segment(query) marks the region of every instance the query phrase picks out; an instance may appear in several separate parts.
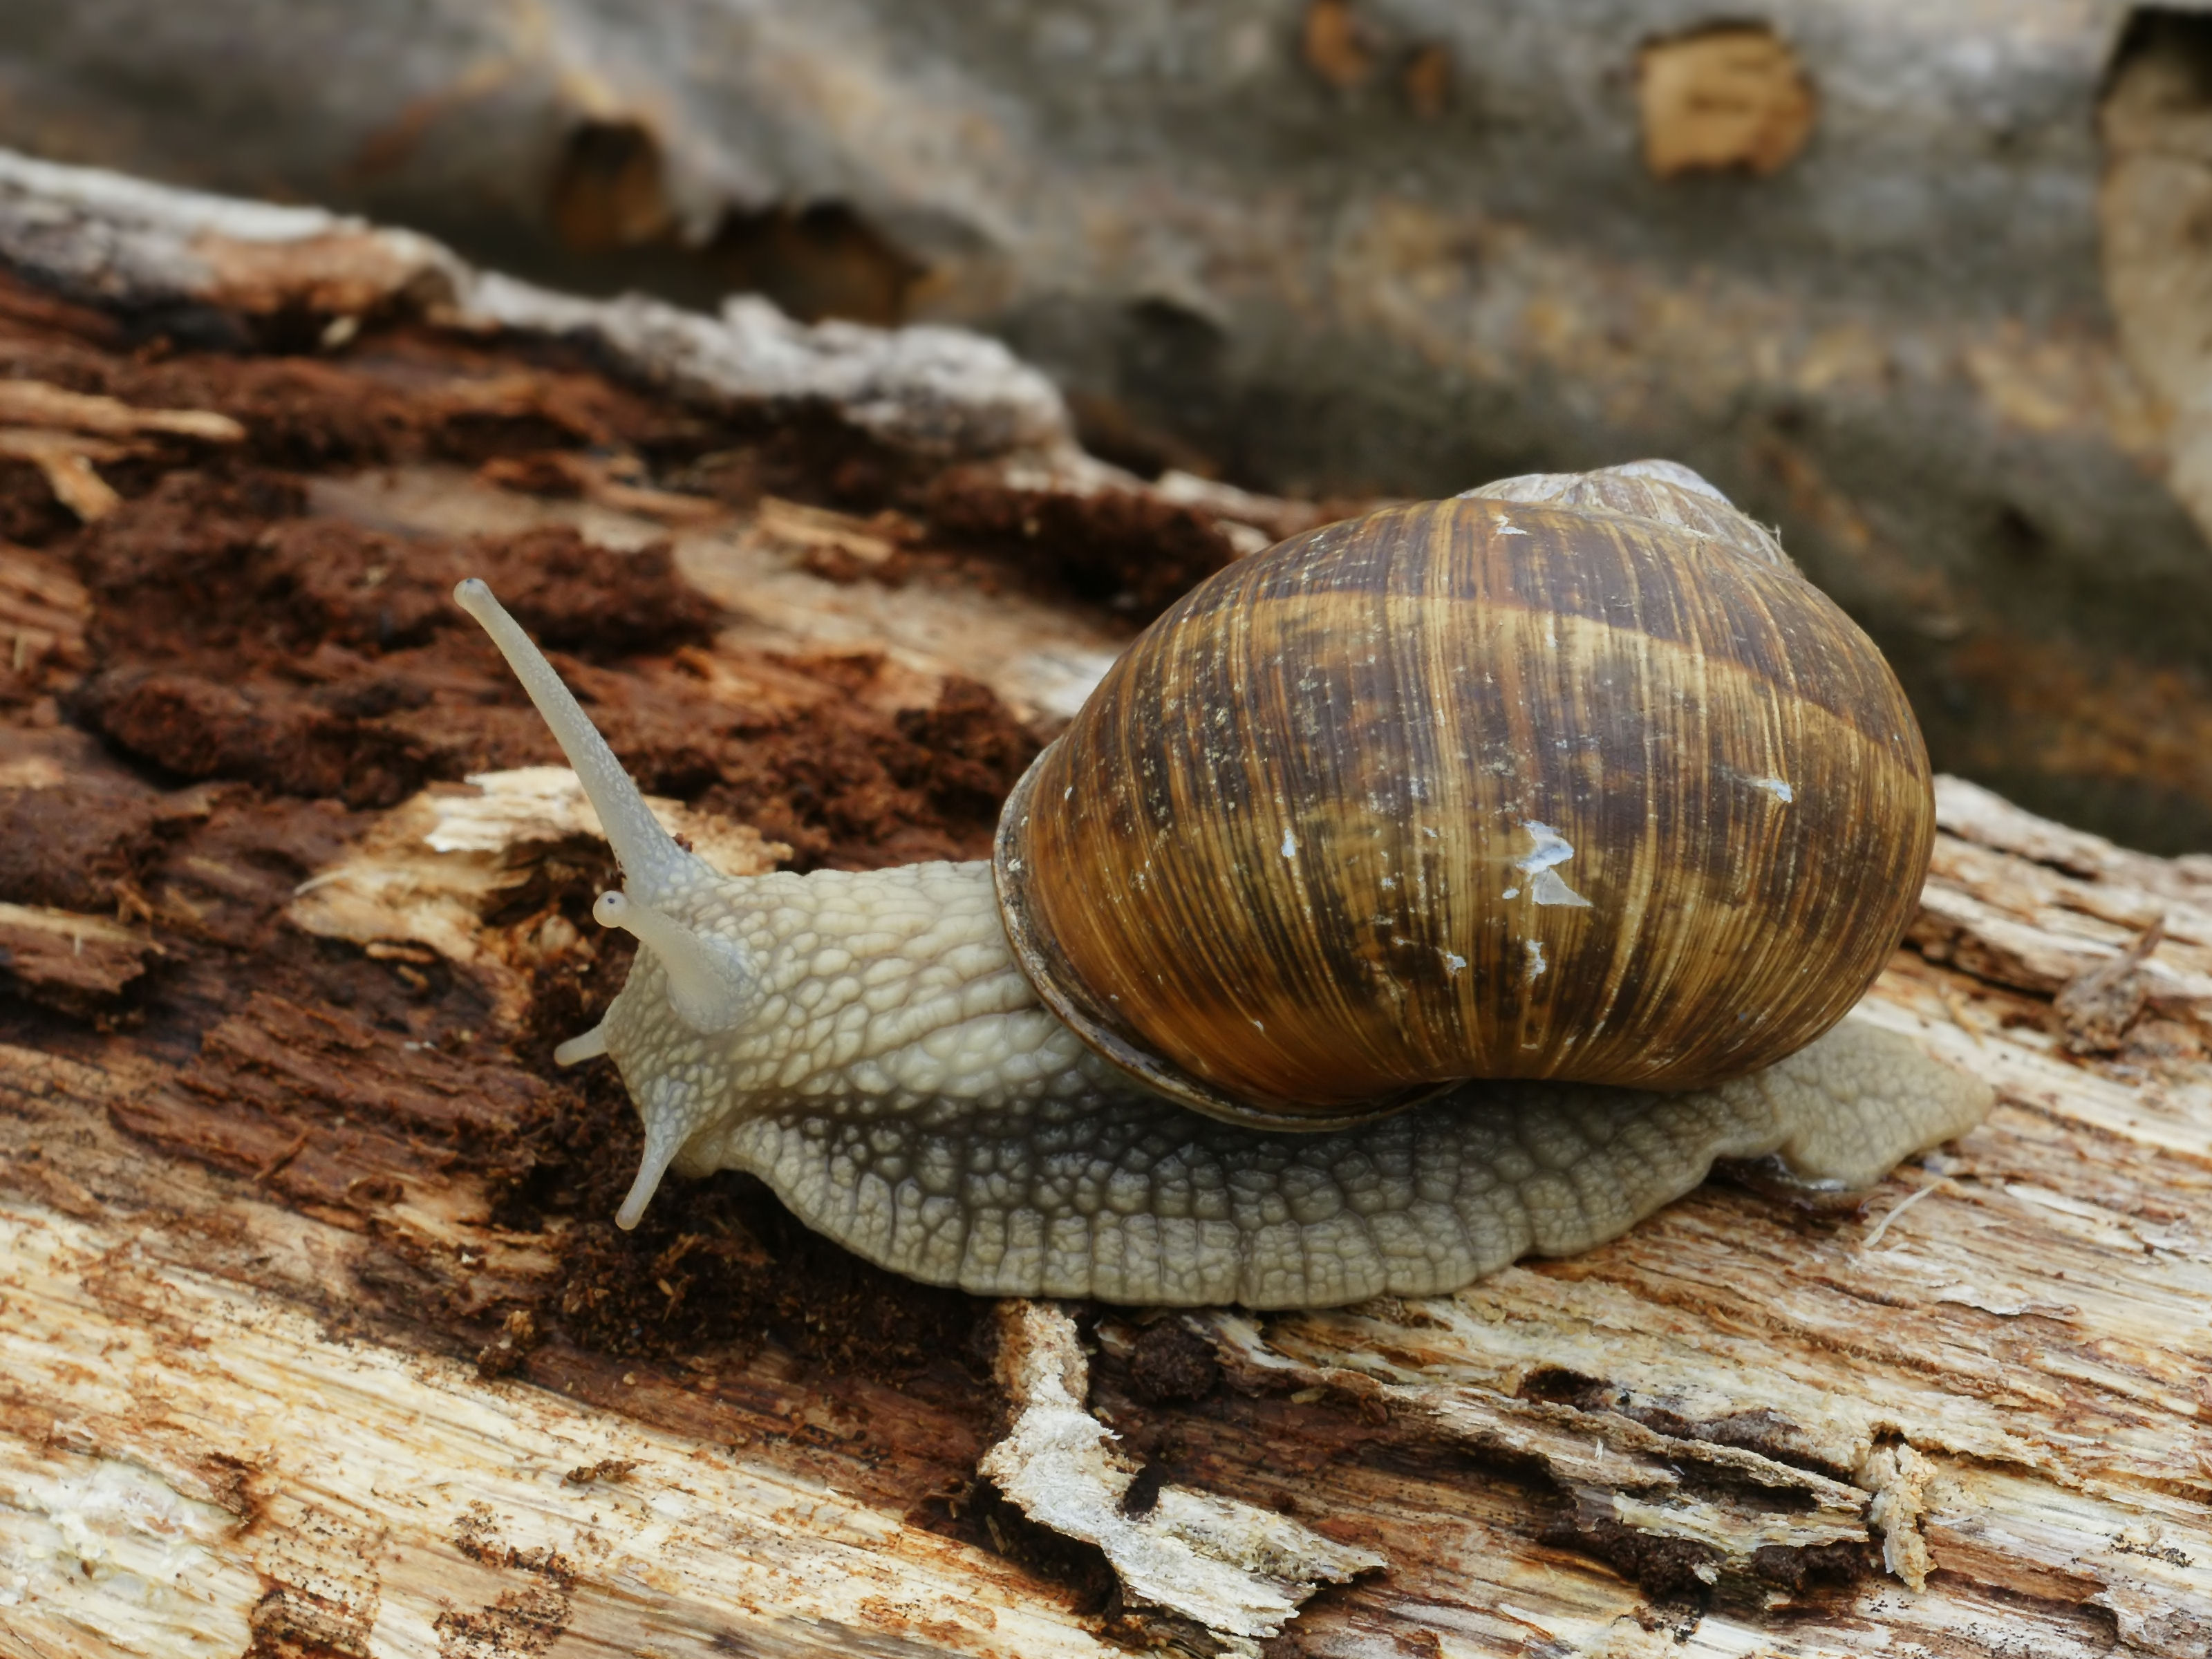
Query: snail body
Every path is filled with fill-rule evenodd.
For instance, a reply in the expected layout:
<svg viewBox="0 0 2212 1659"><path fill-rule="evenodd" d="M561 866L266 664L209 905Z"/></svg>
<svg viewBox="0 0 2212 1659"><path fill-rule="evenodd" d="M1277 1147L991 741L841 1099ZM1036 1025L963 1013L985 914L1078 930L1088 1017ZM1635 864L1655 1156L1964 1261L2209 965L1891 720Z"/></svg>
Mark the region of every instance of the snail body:
<svg viewBox="0 0 2212 1659"><path fill-rule="evenodd" d="M984 1292L1289 1307L1450 1289L1530 1250L1562 1255L1607 1238L1702 1179L1713 1158L1773 1157L1792 1179L1854 1188L1980 1117L1987 1091L1897 1036L1840 1019L1881 969L1912 912L1933 832L1932 793L1917 726L1875 648L1711 488L1680 468L1644 464L1577 477L1524 479L1328 527L1241 562L1188 594L1138 641L1009 800L993 862L727 878L672 842L544 659L478 581L456 591L512 662L597 805L626 878L597 914L640 937L636 967L603 1021L556 1058L614 1057L646 1124L646 1155L617 1221L634 1226L665 1170L753 1170L810 1224L894 1270Z"/></svg>

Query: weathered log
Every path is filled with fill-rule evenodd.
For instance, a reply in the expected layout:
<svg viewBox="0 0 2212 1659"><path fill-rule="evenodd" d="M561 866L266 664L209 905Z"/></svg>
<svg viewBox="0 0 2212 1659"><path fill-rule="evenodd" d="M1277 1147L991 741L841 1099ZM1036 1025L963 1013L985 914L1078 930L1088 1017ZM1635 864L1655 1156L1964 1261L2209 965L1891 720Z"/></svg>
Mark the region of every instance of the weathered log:
<svg viewBox="0 0 2212 1659"><path fill-rule="evenodd" d="M1972 1652L2199 1654L2212 1629L2212 1440L2203 1429L2212 1291L2211 872L2133 856L1951 787L1942 861L1927 912L1959 971L1906 953L1877 988L1871 1010L2000 1088L1991 1121L1842 1215L1804 1214L1747 1186L1708 1186L1619 1243L1572 1261L1518 1267L1454 1297L1283 1318L1103 1319L1088 1403L1143 1476L1295 1517L1335 1548L1379 1553L1385 1571L1318 1596L1276 1652L1355 1652L1386 1632L1432 1652L1566 1652L1749 1651L1788 1632L1810 1653L1887 1652L1912 1643ZM494 1382L409 1317L424 1274L492 1305L554 1267L558 1240L505 1231L487 1217L481 1186L410 1172L397 1203L285 1184L302 1149L277 1136L224 1160L200 1130L170 1141L240 1174L171 1161L119 1133L174 1069L115 1038L76 1057L9 1048L0 1096L5 1163L0 1582L10 1653L228 1651L284 1638L359 1651L425 1651L443 1638L659 1645L659 1651L852 1651L893 1638L914 1652L1094 1651L1099 1610L960 1535L943 1503L963 1493L988 1430L934 1397L717 1345L650 1362L525 1341L514 1376ZM2107 1060L2070 1058L2029 984L2113 954L2081 909L2037 924L2031 895L2056 881L2100 912L2168 915L2149 1014ZM1203 1339L1163 1385L1156 1352L1186 1332ZM990 1466L1018 1499L1019 1434ZM1986 935L1959 917L1976 902L2009 910ZM1017 1561L1041 1552L999 1531Z"/></svg>
<svg viewBox="0 0 2212 1659"><path fill-rule="evenodd" d="M552 1068L549 1051L619 983L626 960L586 919L607 863L529 717L473 633L442 609L456 559L489 562L656 792L678 831L726 860L763 859L765 833L813 863L974 854L1032 742L1006 710L1050 723L1129 631L1091 581L1128 559L1158 489L1090 494L1036 461L1039 494L1103 553L1096 567L927 517L946 471L853 473L850 445L623 389L547 343L380 317L324 357L134 356L112 317L0 287L0 373L46 363L131 409L203 408L240 423L238 445L157 450L115 473L116 511L81 526L27 470L0 477L0 505L40 546L0 557L23 662L0 709L0 902L41 937L143 954L52 1008L50 952L0 969L0 1653L1111 1653L1131 1643L1317 1654L2202 1654L2212 1603L2212 860L2135 854L1946 780L1936 860L1912 933L1863 1010L1992 1082L1990 1121L1844 1210L1808 1210L1741 1168L1585 1256L1516 1266L1455 1296L1291 1316L995 1307L892 1279L804 1235L757 1187L731 1176L672 1187L634 1236L606 1225L636 1134L617 1089ZM1294 515L1297 505L1211 495L1184 526Z"/></svg>

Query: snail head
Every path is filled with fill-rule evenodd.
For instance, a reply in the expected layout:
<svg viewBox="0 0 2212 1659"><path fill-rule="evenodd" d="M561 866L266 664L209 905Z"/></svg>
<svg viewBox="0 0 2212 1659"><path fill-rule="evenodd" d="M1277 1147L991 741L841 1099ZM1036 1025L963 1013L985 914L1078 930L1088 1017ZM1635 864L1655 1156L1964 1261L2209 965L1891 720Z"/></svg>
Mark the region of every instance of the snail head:
<svg viewBox="0 0 2212 1659"><path fill-rule="evenodd" d="M653 963L676 1037L705 1039L732 1031L757 1016L764 1000L759 967L739 937L731 898L743 882L723 875L678 844L653 816L642 794L553 667L482 580L471 577L455 587L454 600L489 633L557 741L600 820L623 875L623 887L601 893L592 909L600 925L632 933ZM662 1076L643 1110L648 1142L636 1180L617 1217L619 1225L634 1228L664 1173L703 1122L704 1109L687 1109L687 1091ZM607 1054L611 1030L640 1024L646 1010L620 1006L641 983L635 977L602 1024L559 1045L554 1058L564 1066Z"/></svg>

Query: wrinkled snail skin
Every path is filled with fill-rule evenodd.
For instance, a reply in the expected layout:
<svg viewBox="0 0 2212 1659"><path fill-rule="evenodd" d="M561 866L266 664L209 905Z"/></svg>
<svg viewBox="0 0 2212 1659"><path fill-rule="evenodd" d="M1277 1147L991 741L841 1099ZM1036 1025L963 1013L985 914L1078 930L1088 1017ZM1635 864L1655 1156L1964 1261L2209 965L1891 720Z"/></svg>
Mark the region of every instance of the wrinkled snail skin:
<svg viewBox="0 0 2212 1659"><path fill-rule="evenodd" d="M875 872L726 878L672 842L554 672L480 582L466 581L455 599L492 634L579 773L623 865L624 890L601 897L598 916L638 935L636 965L599 1026L562 1046L564 1064L605 1054L615 1060L646 1127L645 1155L617 1221L634 1226L664 1175L744 1169L763 1178L801 1220L866 1258L910 1277L986 1294L1062 1295L1152 1305L1327 1306L1370 1296L1449 1291L1527 1253L1571 1254L1611 1237L1701 1181L1715 1158L1769 1158L1788 1179L1847 1191L1869 1186L1900 1158L1963 1132L1987 1110L1989 1091L1897 1035L1849 1020L1751 1073L1673 1093L1559 1080L1417 1081L1359 1109L1306 1108L1299 1133L1269 1127L1273 1102L1227 1121L1135 1080L1149 1061L1072 1028L1035 988L1036 967L1008 937L1006 815L996 878L991 862L924 864ZM1622 489L1650 493L1650 517L1703 536L1702 521L1746 523L1694 474L1620 468L1598 511L1619 514ZM1492 876L1510 885L1580 876L1595 909L1606 888L1522 833ZM1876 940L1853 939L1849 975L1894 945L1885 910ZM1584 486L1577 480L1534 479L1533 514Z"/></svg>

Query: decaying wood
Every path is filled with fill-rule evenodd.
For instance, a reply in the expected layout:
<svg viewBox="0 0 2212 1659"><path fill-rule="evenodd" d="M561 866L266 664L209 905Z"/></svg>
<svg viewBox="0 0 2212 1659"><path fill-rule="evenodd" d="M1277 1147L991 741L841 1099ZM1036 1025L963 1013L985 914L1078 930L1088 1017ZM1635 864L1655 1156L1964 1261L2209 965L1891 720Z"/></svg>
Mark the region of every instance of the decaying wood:
<svg viewBox="0 0 2212 1659"><path fill-rule="evenodd" d="M343 345L364 317L430 308L457 324L584 336L641 379L708 404L822 402L884 441L945 457L976 457L1068 443L1066 410L1051 384L994 343L960 330L796 325L763 301L733 299L716 319L637 296L608 303L577 300L471 267L430 239L307 208L277 208L174 190L0 152L0 258L75 292L131 306L199 304L250 319L301 310L324 318L330 343Z"/></svg>
<svg viewBox="0 0 2212 1659"><path fill-rule="evenodd" d="M1972 861L1985 899L2063 879L2107 911L2166 905L2174 970L2117 1058L2070 1058L2037 994L1905 954L1876 990L1874 1012L1999 1086L1992 1121L1843 1216L1802 1215L1740 1187L1709 1186L1617 1243L1571 1261L1522 1265L1451 1297L1267 1320L1232 1312L1153 1322L1116 1311L1098 1327L1090 1409L1153 1483L1280 1514L1384 1571L1317 1595L1272 1652L1359 1653L1386 1635L1434 1653L1748 1653L1787 1638L1794 1650L2201 1654L2212 1631L2212 1440L2200 1421L2212 1382L2212 1097L2198 914L2212 872L2130 855L1947 784L1945 861ZM1040 1654L1102 1650L1097 1621L1058 1583L934 1530L911 1504L974 1468L984 1445L924 1401L796 1372L773 1352L645 1364L539 1348L519 1380L488 1382L394 1324L392 1255L441 1264L495 1300L497 1282L546 1270L545 1241L501 1233L465 1184L414 1191L371 1219L272 1203L259 1174L228 1177L153 1155L115 1130L166 1067L118 1046L96 1064L16 1050L0 1066L5 1162L0 1531L1 1652L239 1651L255 1636L350 1641L357 1651L531 1651L528 1640L665 1651L927 1651ZM1953 956L2018 981L2113 950L2019 918L1999 943L1948 921ZM1195 1378L1146 1362L1176 1332L1200 1335ZM991 1470L1017 1497L1030 1473L1018 1429ZM1929 915L1961 896L1939 874Z"/></svg>
<svg viewBox="0 0 2212 1659"><path fill-rule="evenodd" d="M527 1011L529 963L573 939L574 929L559 918L537 918L520 931L488 927L486 919L527 882L537 859L568 841L600 839L599 822L573 770L542 766L477 775L465 788L428 791L386 817L343 860L301 884L287 915L294 925L315 937L348 940L388 959L443 960L480 975L496 1014L518 1024ZM676 801L651 800L662 824L728 875L759 874L773 868L791 849L739 824L693 811Z"/></svg>
<svg viewBox="0 0 2212 1659"><path fill-rule="evenodd" d="M0 1443L0 1652L34 1656L332 1651L374 1654L592 1652L847 1654L906 1643L974 1652L1079 1653L1094 1645L1013 1569L913 1527L813 1469L775 1467L740 1448L649 1427L607 1406L636 1387L671 1387L611 1372L596 1379L597 1405L523 1385L483 1383L471 1367L378 1345L338 1341L311 1310L210 1267L206 1255L45 1208L12 1206L3 1221L8 1316L0 1339L9 1382ZM253 1206L223 1206L226 1253L317 1275L319 1231ZM69 1091L88 1081L17 1056L13 1087ZM36 1173L64 1208L96 1209L58 1170ZM47 1380L91 1360L60 1398ZM343 1268L325 1294L343 1298Z"/></svg>
<svg viewBox="0 0 2212 1659"><path fill-rule="evenodd" d="M74 393L33 380L0 380L0 457L27 461L40 469L57 498L82 521L105 518L122 500L100 475L94 464L120 459L142 450L130 441L142 434L164 434L213 443L234 444L245 437L244 428L228 417L204 410L137 410L115 398Z"/></svg>
<svg viewBox="0 0 2212 1659"><path fill-rule="evenodd" d="M1038 1525L1101 1548L1131 1606L1188 1621L1212 1638L1223 1653L1258 1659L1260 1638L1275 1636L1322 1581L1342 1581L1385 1566L1382 1555L1340 1544L1279 1512L1157 1480L1136 1498L1142 1466L1115 1448L1113 1434L1085 1408L1090 1374L1075 1321L1066 1310L1015 1300L1001 1305L995 1373L1013 1419L1007 1435L983 1455L978 1471Z"/></svg>
<svg viewBox="0 0 2212 1659"><path fill-rule="evenodd" d="M514 560L555 626L623 624L646 643L563 665L666 775L736 787L720 735L796 758L751 786L816 861L950 855L972 845L1034 722L1064 716L1126 638L1141 594L1316 510L1182 481L1102 490L1082 457L1023 455L835 490L853 423L771 491L708 487L768 461L689 401L653 404L477 329L392 333L377 356L183 364L246 439L155 456L110 519L0 553L0 804L15 880L0 920L0 1655L1108 1654L1146 1644L1288 1655L2205 1655L2212 1611L2212 858L2151 859L1944 780L1936 864L1916 924L1864 1010L1994 1085L1990 1120L1843 1209L1809 1209L1736 1169L1599 1251L1510 1268L1455 1296L1291 1316L988 1305L891 1279L807 1237L742 1182L672 1184L638 1234L620 1239L586 1199L628 1152L620 1098L546 1059L623 963L582 918L607 866L587 813L504 683L439 620L454 558ZM711 805L669 806L670 827L730 866L757 867L783 850ZM209 665L196 613L161 585L185 558L254 623ZM325 407L366 400L432 437L365 452ZM437 446L453 422L495 423L493 460ZM836 765L876 781L811 817L791 802L840 788ZM1166 575L1127 564L1156 532L1182 561ZM150 373L83 346L85 374Z"/></svg>
<svg viewBox="0 0 2212 1659"><path fill-rule="evenodd" d="M1049 381L994 341L958 329L796 324L759 299L732 297L714 318L634 294L612 301L580 300L475 268L431 239L314 209L276 207L161 186L94 170L57 167L0 150L0 261L71 294L138 310L204 307L251 332L276 317L315 318L326 349L343 349L368 320L424 316L466 330L542 335L584 344L626 378L712 414L824 410L896 453L956 467L936 492L939 514L976 532L1030 537L1065 531L1068 502L1129 501L1160 538L1181 544L1163 570L1218 564L1321 521L1317 509L1170 471L1152 485L1079 449L1065 403ZM90 434L153 430L229 442L237 425L215 411L145 411L44 388L18 392L17 404L67 410L68 433L27 435L17 444L81 518L100 517L113 503L90 463L123 453ZM681 522L703 516L680 495L638 489L599 458L549 460L569 488L618 511ZM527 374L446 390L482 409L530 403L541 388ZM0 390L0 422L16 417ZM1175 589L1141 594L1155 608Z"/></svg>

